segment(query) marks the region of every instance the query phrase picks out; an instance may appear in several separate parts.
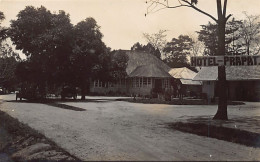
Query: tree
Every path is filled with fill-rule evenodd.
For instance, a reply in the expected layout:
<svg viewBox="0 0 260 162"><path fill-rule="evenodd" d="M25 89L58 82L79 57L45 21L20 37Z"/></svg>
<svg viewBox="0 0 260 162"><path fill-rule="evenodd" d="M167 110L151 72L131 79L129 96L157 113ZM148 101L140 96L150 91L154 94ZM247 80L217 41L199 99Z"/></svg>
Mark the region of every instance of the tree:
<svg viewBox="0 0 260 162"><path fill-rule="evenodd" d="M8 44L1 44L0 53L0 85L5 88L10 90L11 89L16 85L16 79L15 72L18 62L21 61L19 54L15 53L12 49Z"/></svg>
<svg viewBox="0 0 260 162"><path fill-rule="evenodd" d="M165 46L167 41L166 40L166 36L165 32L167 32L167 30L159 30L159 32L157 33L152 34L144 33L143 34L144 37L148 43L149 44L153 46L155 50L160 50L156 53L158 54L156 55L157 57L161 59L162 56L160 55L160 56L161 57L157 56L158 55L159 55L159 53L160 52L161 55L163 53L163 50Z"/></svg>
<svg viewBox="0 0 260 162"><path fill-rule="evenodd" d="M233 17L232 21L228 21L226 25L225 36L225 40L226 54L229 55L234 55L243 54L244 52L242 48L244 46L239 42L240 36L240 32L239 32L242 22L243 21L235 20ZM212 56L217 55L218 43L218 32L217 28L218 28L217 24L209 22L207 25L201 25L202 29L196 33L200 34L199 35L198 39L202 42L203 42L205 46L204 55L207 55Z"/></svg>
<svg viewBox="0 0 260 162"><path fill-rule="evenodd" d="M6 36L7 28L1 26L1 22L5 19L4 13L0 11L0 44L5 38L6 40L7 34Z"/></svg>
<svg viewBox="0 0 260 162"><path fill-rule="evenodd" d="M188 7L193 9L209 17L218 24L218 44L217 55L225 55L225 34L226 24L228 20L232 15L231 14L227 16L226 14L227 4L227 0L224 0L224 3L222 7L222 1L220 0L216 0L217 6L218 19L208 13L200 9L196 6L198 2L198 0L178 0L179 5L177 5L171 6L171 5L168 0L149 0L151 1L147 2L149 5L147 11L149 13L155 10L155 8L157 9L156 11L166 8L173 8L171 9L182 7ZM220 92L219 97L218 111L217 112L213 119L226 120L228 120L227 113L227 95L226 91L227 87L226 78L225 66L219 66L218 69L218 79ZM159 9L155 7L160 6L160 8Z"/></svg>
<svg viewBox="0 0 260 162"><path fill-rule="evenodd" d="M172 39L171 42L168 42L165 47L163 51L166 53L166 57L165 61L170 67L175 68L183 67L188 65L188 61L187 56L189 56L191 53L192 44L193 44L192 40L189 36L185 35L180 35L177 39L175 38Z"/></svg>
<svg viewBox="0 0 260 162"><path fill-rule="evenodd" d="M9 36L18 50L22 50L27 57L26 61L20 66L24 66L28 73L21 73L26 75L20 75L21 81L25 82L29 82L34 85L44 94L47 86L55 84L66 83L71 77L68 72L72 72L69 70L70 60L70 56L72 52L72 45L73 27L70 21L69 15L62 11L57 14L53 14L48 10L44 7L36 8L31 6L27 6L24 10L20 11L17 16L17 19L11 21L11 26L8 32ZM30 79L28 81L28 75Z"/></svg>
<svg viewBox="0 0 260 162"><path fill-rule="evenodd" d="M100 76L96 74L103 69L104 69L100 61L100 56L104 56L108 52L106 47L102 40L103 35L100 31L100 27L95 20L96 19L89 17L91 18L86 18L85 20L78 23L74 28L74 42L72 62L73 63L74 71L76 74L76 80L78 80L78 84L81 88L81 94L82 98L80 99L84 100L85 98L86 92L89 88L85 85L89 86L91 79L95 79L95 76ZM105 58L107 57L102 57Z"/></svg>
<svg viewBox="0 0 260 162"><path fill-rule="evenodd" d="M143 45L138 42L134 44L131 48L132 51L141 51L146 52L155 56L160 59L161 59L161 53L159 49L155 49L153 45L149 43L146 44L148 45Z"/></svg>
<svg viewBox="0 0 260 162"><path fill-rule="evenodd" d="M192 42L191 53L190 57L191 56L198 56L202 54L203 52L203 50L205 47L203 43L203 42L200 41L197 36L193 34L189 34L188 36L190 37L193 43Z"/></svg>
<svg viewBox="0 0 260 162"><path fill-rule="evenodd" d="M143 51L144 49L143 50L143 45L138 42L134 44L131 48L132 51Z"/></svg>
<svg viewBox="0 0 260 162"><path fill-rule="evenodd" d="M109 70L110 76L112 81L117 81L121 79L123 79L127 77L126 69L128 64L128 59L129 61L128 55L124 52L126 51L119 50L117 51L113 51L111 54L111 66Z"/></svg>
<svg viewBox="0 0 260 162"><path fill-rule="evenodd" d="M18 54L14 52L10 46L6 43L4 43L4 41L7 37L7 28L0 26L0 78L0 85L5 88L9 89L14 87L16 83L15 71L18 61L20 61L20 58ZM1 26L1 23L5 18L4 14L0 10L0 24Z"/></svg>
<svg viewBox="0 0 260 162"><path fill-rule="evenodd" d="M241 41L242 44L245 44L246 54L248 55L252 54L253 55L258 54L260 51L260 47L259 43L260 39L260 24L259 19L260 15L255 15L257 16L252 15L248 15L245 11L244 14L246 18L241 25L241 28L240 33L242 38Z"/></svg>

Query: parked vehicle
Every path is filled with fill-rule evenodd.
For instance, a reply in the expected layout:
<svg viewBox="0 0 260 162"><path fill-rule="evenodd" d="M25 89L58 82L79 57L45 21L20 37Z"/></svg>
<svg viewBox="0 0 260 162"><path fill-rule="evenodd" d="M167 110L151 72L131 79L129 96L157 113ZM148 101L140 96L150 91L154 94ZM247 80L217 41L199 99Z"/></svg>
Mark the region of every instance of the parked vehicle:
<svg viewBox="0 0 260 162"><path fill-rule="evenodd" d="M61 92L61 97L62 99L69 98L77 99L77 92L76 88L67 86L63 88Z"/></svg>
<svg viewBox="0 0 260 162"><path fill-rule="evenodd" d="M22 99L23 98L29 100L38 100L44 98L45 98L45 96L40 94L37 90L29 89L23 89L23 90L16 92L16 100L20 99L21 101Z"/></svg>

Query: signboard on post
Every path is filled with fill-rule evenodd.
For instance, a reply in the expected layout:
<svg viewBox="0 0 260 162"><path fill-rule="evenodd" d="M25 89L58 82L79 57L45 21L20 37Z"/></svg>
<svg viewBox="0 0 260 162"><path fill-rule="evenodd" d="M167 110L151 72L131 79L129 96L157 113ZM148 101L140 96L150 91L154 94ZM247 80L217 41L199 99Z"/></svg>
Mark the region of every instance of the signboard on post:
<svg viewBox="0 0 260 162"><path fill-rule="evenodd" d="M260 65L260 56L258 55L252 56L244 55L240 55L238 56L205 56L191 57L191 66L194 67L202 67L219 66L256 66Z"/></svg>

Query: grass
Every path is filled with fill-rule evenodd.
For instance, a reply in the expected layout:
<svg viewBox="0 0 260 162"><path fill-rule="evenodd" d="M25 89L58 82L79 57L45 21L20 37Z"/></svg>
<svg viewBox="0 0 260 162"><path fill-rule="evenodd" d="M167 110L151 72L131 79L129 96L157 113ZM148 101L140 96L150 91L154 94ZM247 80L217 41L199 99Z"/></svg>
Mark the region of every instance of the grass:
<svg viewBox="0 0 260 162"><path fill-rule="evenodd" d="M179 99L175 99L171 101L165 101L161 99L153 98L154 99L149 99L137 98L136 100L132 99L117 99L117 101L126 101L136 103L153 104L161 104L178 105L208 105L208 104L205 100L199 99L185 99L181 100ZM228 105L244 105L244 103L242 102L238 102L230 101L229 100ZM217 103L213 103L209 105L217 105Z"/></svg>

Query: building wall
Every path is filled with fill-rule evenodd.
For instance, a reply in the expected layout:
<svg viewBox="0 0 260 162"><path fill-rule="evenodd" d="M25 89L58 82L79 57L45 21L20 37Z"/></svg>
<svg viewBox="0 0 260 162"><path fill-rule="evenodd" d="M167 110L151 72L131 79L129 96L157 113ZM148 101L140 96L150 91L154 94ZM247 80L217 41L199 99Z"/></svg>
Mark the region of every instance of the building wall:
<svg viewBox="0 0 260 162"><path fill-rule="evenodd" d="M129 79L117 81L116 83L102 83L101 81L97 80L92 82L90 86L90 92L94 93L103 94L108 94L112 92L117 93L121 93L126 94L130 96L137 95L143 96L150 95L153 88L154 88L155 78L127 78ZM162 89L170 89L170 79L162 79Z"/></svg>
<svg viewBox="0 0 260 162"><path fill-rule="evenodd" d="M127 81L125 80L121 80L115 83L107 82L102 82L98 80L96 80L92 82L90 86L90 92L94 93L98 93L99 94L104 95L108 94L112 92L113 93L118 93L118 92L126 94L127 92Z"/></svg>
<svg viewBox="0 0 260 162"><path fill-rule="evenodd" d="M260 81L257 81L255 84L256 100L257 101L259 102L260 100Z"/></svg>
<svg viewBox="0 0 260 162"><path fill-rule="evenodd" d="M227 91L228 95L228 99L234 101L260 101L260 81L228 81L228 89ZM215 90L216 82L210 81L211 82L205 81L202 86L202 93L206 93L208 98L208 99L212 99L216 94Z"/></svg>
<svg viewBox="0 0 260 162"><path fill-rule="evenodd" d="M231 81L233 82L228 82L229 88L229 99L233 100L248 101L260 101L260 81Z"/></svg>
<svg viewBox="0 0 260 162"><path fill-rule="evenodd" d="M199 95L202 91L202 86L200 85L185 85L186 87L186 91L187 95L186 93L187 96Z"/></svg>
<svg viewBox="0 0 260 162"><path fill-rule="evenodd" d="M203 93L207 94L207 98L209 101L214 98L215 94L215 82L211 81L204 81L202 85L202 93Z"/></svg>

